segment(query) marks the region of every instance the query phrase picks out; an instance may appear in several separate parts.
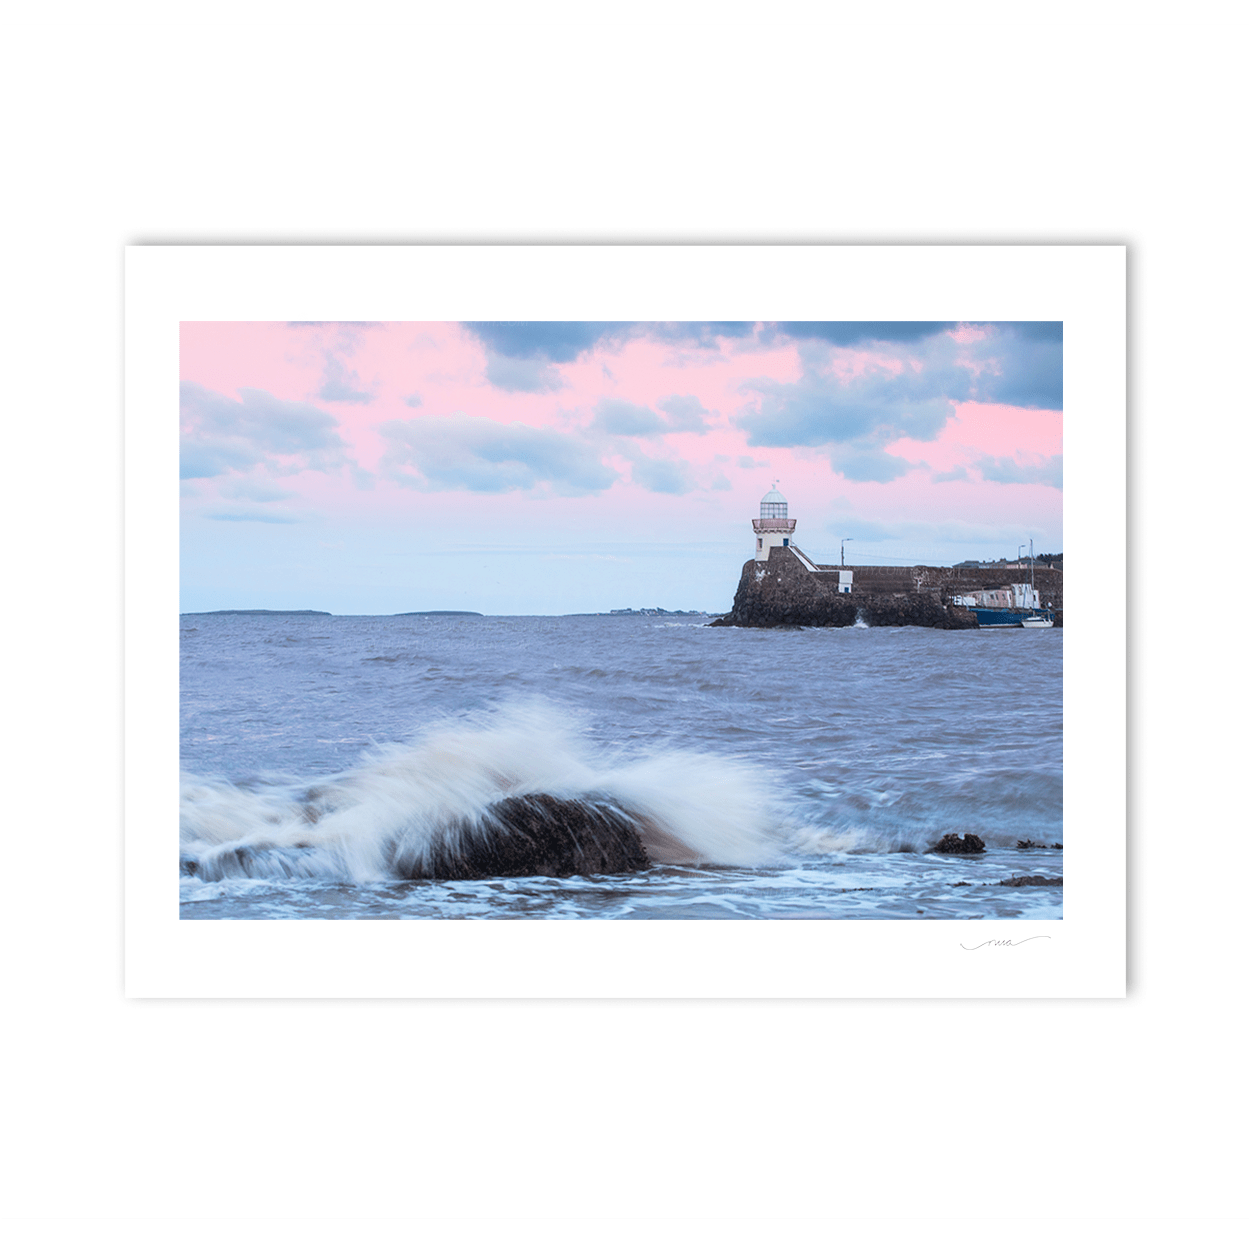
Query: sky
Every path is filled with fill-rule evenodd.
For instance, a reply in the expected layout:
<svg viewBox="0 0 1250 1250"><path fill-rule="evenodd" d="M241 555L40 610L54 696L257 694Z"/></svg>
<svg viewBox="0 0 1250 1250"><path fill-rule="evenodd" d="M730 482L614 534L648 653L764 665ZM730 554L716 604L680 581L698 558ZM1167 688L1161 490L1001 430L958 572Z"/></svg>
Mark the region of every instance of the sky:
<svg viewBox="0 0 1250 1250"><path fill-rule="evenodd" d="M1037 553L1062 551L1062 324L1057 322L455 323L200 322L181 325L182 610L311 608L352 615L457 609L496 614L556 614L633 607L727 611L743 565L755 552L751 520L774 481L788 500L795 544L818 562L856 564L944 563L1014 556L1032 540Z"/></svg>

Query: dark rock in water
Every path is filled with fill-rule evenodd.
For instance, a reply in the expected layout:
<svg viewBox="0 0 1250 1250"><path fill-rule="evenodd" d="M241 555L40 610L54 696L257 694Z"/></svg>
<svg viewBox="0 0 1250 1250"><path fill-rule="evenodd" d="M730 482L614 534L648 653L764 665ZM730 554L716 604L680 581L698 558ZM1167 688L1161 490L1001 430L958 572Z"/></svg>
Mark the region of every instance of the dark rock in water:
<svg viewBox="0 0 1250 1250"><path fill-rule="evenodd" d="M507 797L491 804L479 818L462 818L439 830L433 838L397 839L388 852L389 866L397 877L410 880L465 880L504 877L540 876L555 877L639 872L653 866L641 835L663 846L664 832L604 796L558 798L545 793ZM183 854L180 859L180 874L214 882L232 878L292 879L318 877L349 879L350 873L333 847L299 843L226 845L199 855ZM312 809L306 808L303 815L313 824Z"/></svg>
<svg viewBox="0 0 1250 1250"><path fill-rule="evenodd" d="M1039 875L1015 877L1000 881L1000 885L1013 887L1026 886L1061 886L1063 882L1063 877L1049 878Z"/></svg>
<svg viewBox="0 0 1250 1250"><path fill-rule="evenodd" d="M985 852L985 845L982 839L976 835L968 834L962 837L952 834L946 834L937 844L930 848L930 853L962 855L979 854Z"/></svg>
<svg viewBox="0 0 1250 1250"><path fill-rule="evenodd" d="M541 876L558 877L642 871L652 865L638 832L642 822L604 798L561 799L544 793L509 797L490 805L482 819L449 830L446 840L429 855L398 847L393 864L396 874L408 879L464 880L497 877Z"/></svg>

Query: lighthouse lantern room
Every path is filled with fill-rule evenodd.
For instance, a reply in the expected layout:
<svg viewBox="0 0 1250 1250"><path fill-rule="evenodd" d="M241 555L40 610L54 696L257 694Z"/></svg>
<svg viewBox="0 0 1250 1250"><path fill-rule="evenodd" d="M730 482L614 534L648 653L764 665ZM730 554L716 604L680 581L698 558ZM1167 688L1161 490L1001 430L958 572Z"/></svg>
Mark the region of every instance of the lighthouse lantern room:
<svg viewBox="0 0 1250 1250"><path fill-rule="evenodd" d="M755 560L766 561L772 548L790 546L796 520L787 518L787 501L774 484L760 502L760 517L752 521L756 537Z"/></svg>

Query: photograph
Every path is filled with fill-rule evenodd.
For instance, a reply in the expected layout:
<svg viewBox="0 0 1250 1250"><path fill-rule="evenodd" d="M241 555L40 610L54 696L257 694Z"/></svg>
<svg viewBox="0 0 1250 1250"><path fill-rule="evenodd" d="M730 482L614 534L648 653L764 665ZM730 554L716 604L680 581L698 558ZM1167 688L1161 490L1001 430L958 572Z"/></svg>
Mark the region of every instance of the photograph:
<svg viewBox="0 0 1250 1250"><path fill-rule="evenodd" d="M180 462L180 915L182 919L1062 920L1064 891L1063 321L985 319L955 299L950 320L775 321L180 321L178 339Z"/></svg>
<svg viewBox="0 0 1250 1250"><path fill-rule="evenodd" d="M1193 605L1234 601L1240 472L1245 40L1230 6L881 6L351 6L270 0L184 9L128 3L22 12L9 24L7 197L9 714L5 1243L30 1250L122 1243L130 1250L498 1250L1081 1249L1247 1245L1238 1134L1247 1114L1235 857L1235 640Z"/></svg>

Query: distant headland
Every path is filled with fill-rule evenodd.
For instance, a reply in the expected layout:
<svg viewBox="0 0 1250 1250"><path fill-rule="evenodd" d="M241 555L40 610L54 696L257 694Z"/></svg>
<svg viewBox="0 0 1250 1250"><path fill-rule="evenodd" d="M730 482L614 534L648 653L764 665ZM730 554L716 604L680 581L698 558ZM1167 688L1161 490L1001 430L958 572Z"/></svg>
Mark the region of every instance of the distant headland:
<svg viewBox="0 0 1250 1250"><path fill-rule="evenodd" d="M311 616L326 617L335 615L327 611L306 609L258 609L227 609L188 613L183 615L277 616ZM415 616L436 616L483 617L484 613L462 610L425 610L388 614L394 616L404 617Z"/></svg>
<svg viewBox="0 0 1250 1250"><path fill-rule="evenodd" d="M707 616L715 614L696 610L669 610L656 607L635 609L631 608L613 609L606 615L615 616Z"/></svg>

